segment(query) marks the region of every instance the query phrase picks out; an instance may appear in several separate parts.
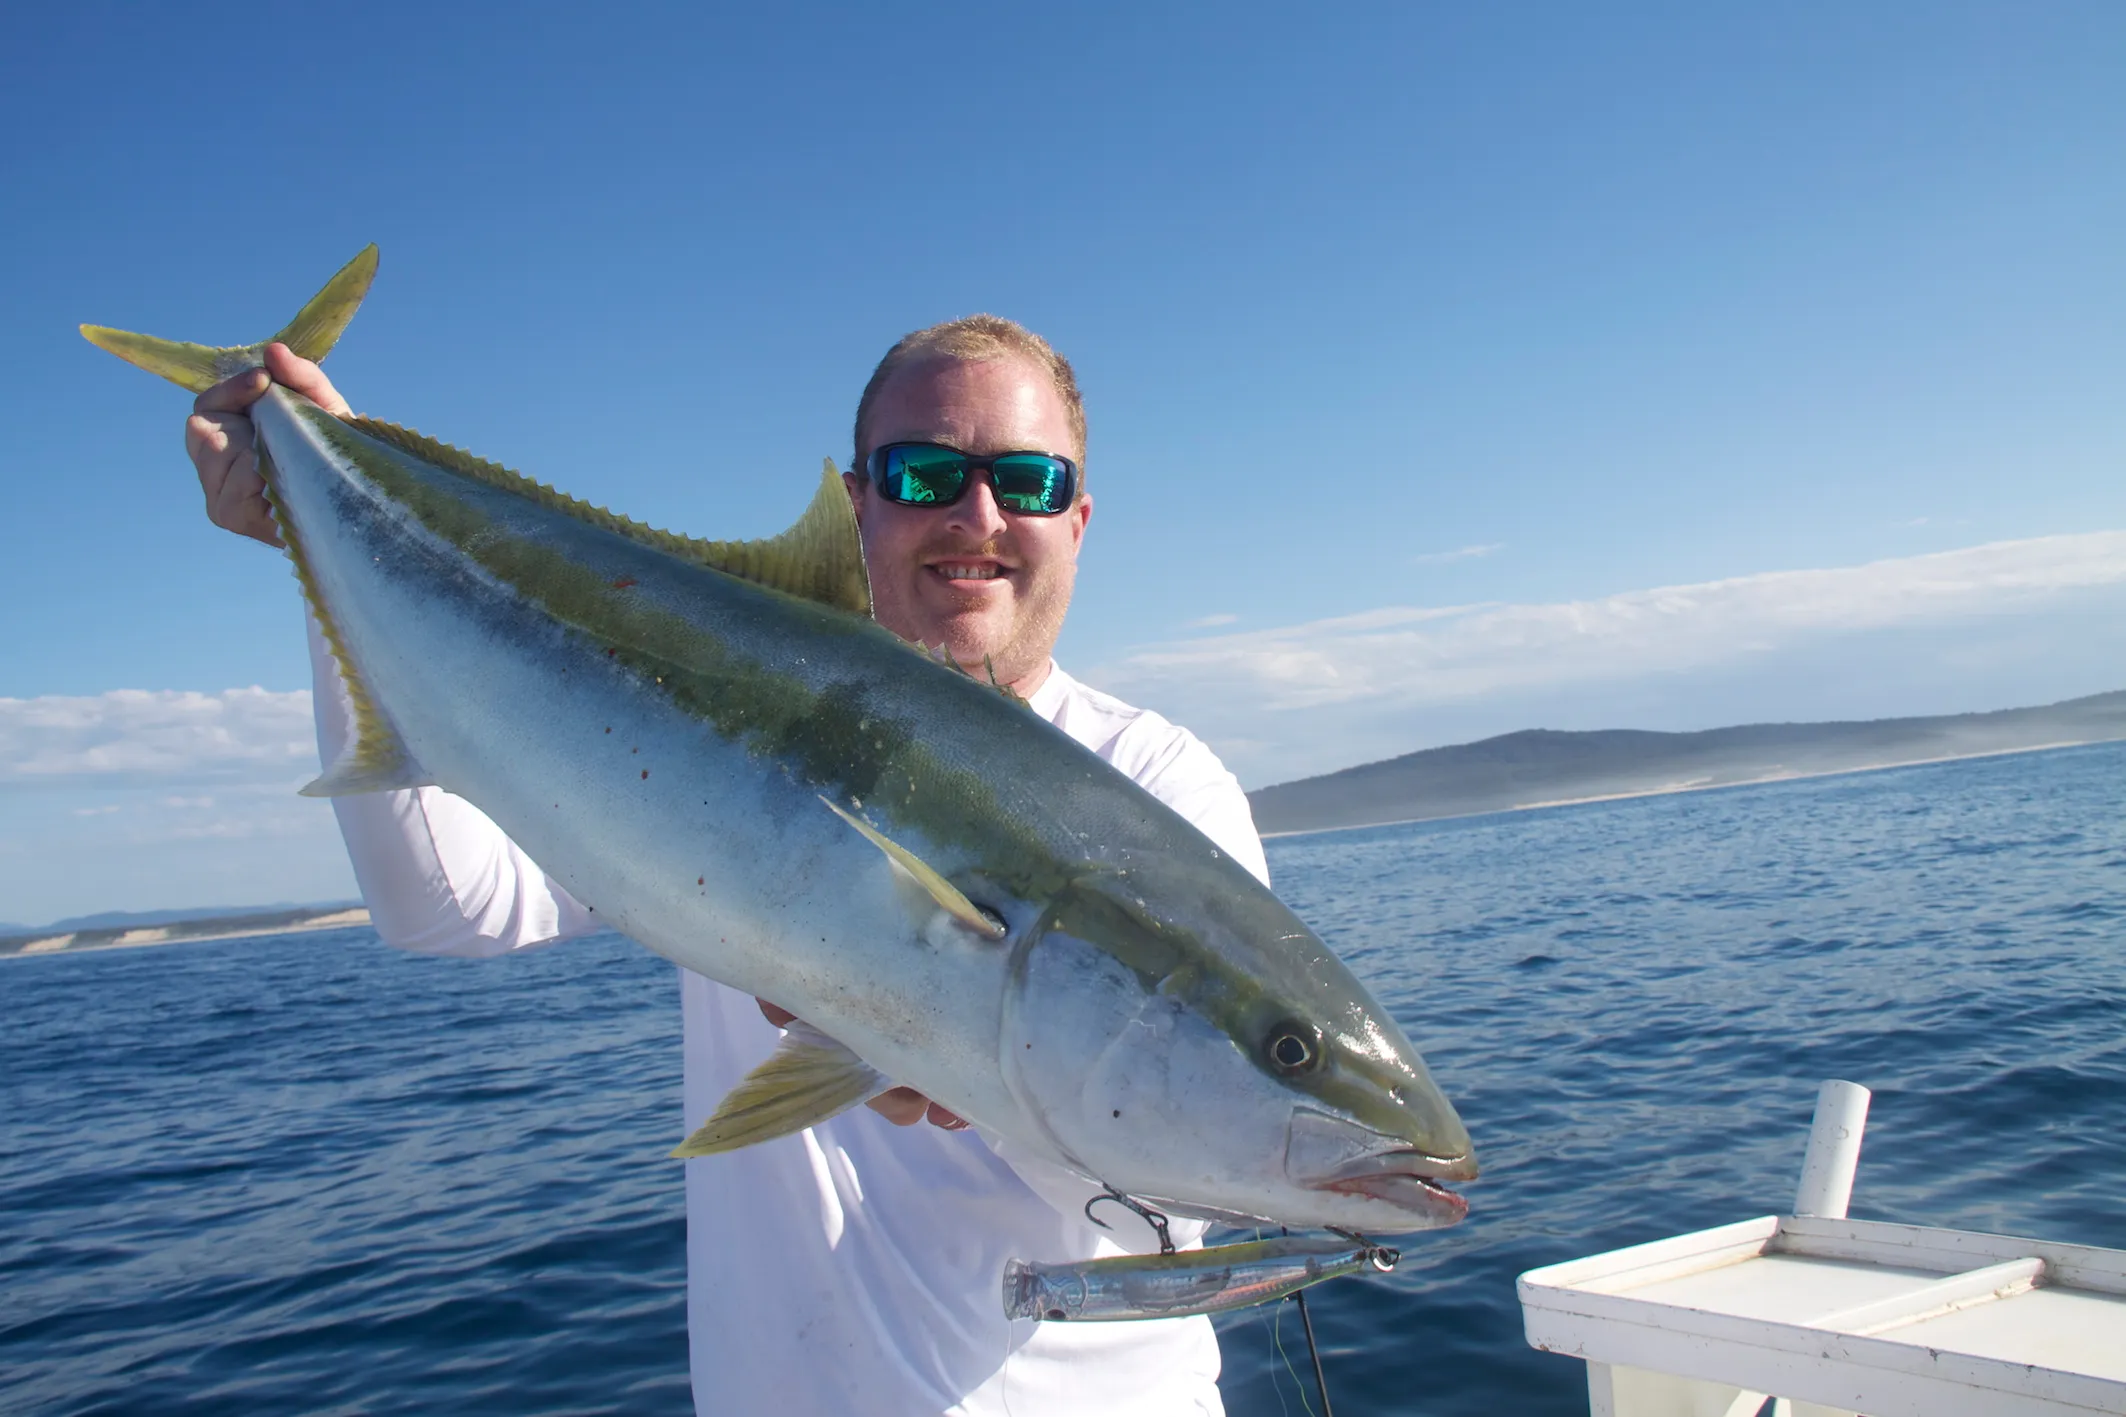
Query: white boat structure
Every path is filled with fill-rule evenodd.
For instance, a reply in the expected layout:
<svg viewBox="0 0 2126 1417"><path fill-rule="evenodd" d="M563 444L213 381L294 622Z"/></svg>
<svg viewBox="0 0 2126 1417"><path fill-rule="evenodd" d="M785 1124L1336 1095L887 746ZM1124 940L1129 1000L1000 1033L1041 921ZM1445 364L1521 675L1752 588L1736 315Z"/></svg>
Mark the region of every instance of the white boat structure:
<svg viewBox="0 0 2126 1417"><path fill-rule="evenodd" d="M1833 1080L1822 1085L1793 1215L1758 1218L1529 1271L1518 1279L1527 1340L1533 1347L1586 1360L1591 1417L1756 1417L1769 1403L1776 1417L2077 1417L2126 1413L2126 1251L1846 1218L1870 1094L1857 1084Z"/></svg>

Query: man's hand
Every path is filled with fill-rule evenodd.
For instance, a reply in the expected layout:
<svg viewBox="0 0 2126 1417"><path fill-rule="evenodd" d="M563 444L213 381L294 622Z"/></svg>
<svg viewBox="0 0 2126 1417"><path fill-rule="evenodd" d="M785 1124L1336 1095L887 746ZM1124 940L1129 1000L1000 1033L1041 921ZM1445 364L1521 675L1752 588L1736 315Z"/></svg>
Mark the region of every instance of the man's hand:
<svg viewBox="0 0 2126 1417"><path fill-rule="evenodd" d="M911 1126L927 1118L933 1125L949 1130L962 1130L969 1124L957 1115L933 1103L913 1088L900 1087L889 1090L870 1100L868 1106L897 1125ZM797 1016L761 998L756 1002L764 1017L776 1028L787 1027Z"/></svg>
<svg viewBox="0 0 2126 1417"><path fill-rule="evenodd" d="M265 501L263 481L257 470L253 426L245 411L275 382L309 398L331 414L346 416L351 410L315 362L298 357L278 341L265 347L265 368L234 376L200 394L185 429L186 450L199 476L210 520L217 526L277 547L282 543Z"/></svg>

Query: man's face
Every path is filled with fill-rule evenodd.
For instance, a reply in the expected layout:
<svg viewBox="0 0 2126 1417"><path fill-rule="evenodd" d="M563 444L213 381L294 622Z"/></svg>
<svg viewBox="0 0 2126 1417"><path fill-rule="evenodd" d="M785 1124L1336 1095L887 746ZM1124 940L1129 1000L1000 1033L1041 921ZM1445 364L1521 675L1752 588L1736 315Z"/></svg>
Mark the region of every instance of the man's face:
<svg viewBox="0 0 2126 1417"><path fill-rule="evenodd" d="M845 476L859 520L877 621L905 638L945 649L976 673L987 655L999 681L1028 694L1042 681L1070 599L1078 551L1092 506L1082 490L1070 510L1048 517L1001 511L985 470L951 505L926 507L899 505L883 498L858 469ZM1016 356L980 362L928 361L898 369L879 390L865 430L865 450L896 442L929 442L980 456L1016 451L1044 451L1082 460L1063 402L1041 367Z"/></svg>

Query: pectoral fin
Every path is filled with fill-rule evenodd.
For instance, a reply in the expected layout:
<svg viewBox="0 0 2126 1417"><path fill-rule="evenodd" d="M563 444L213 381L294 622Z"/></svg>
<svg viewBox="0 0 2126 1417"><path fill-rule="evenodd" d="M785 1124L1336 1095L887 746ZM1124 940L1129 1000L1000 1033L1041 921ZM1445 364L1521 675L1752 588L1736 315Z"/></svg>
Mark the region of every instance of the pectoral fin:
<svg viewBox="0 0 2126 1417"><path fill-rule="evenodd" d="M914 854L822 795L820 800L882 851L900 874L915 885L941 908L967 928L988 939L1002 939L1009 932L1004 923L985 912L934 869Z"/></svg>
<svg viewBox="0 0 2126 1417"><path fill-rule="evenodd" d="M669 1154L676 1158L707 1156L788 1135L825 1121L891 1087L891 1081L844 1046L798 1020L792 1023L779 1047L724 1098L711 1118Z"/></svg>

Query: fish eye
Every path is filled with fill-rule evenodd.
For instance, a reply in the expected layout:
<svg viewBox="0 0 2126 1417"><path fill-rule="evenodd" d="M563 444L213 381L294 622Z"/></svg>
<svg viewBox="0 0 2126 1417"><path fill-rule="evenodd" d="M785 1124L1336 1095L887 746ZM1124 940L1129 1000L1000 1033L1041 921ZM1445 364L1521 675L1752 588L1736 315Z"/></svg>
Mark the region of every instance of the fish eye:
<svg viewBox="0 0 2126 1417"><path fill-rule="evenodd" d="M1274 1070L1286 1076L1311 1070L1320 1060L1317 1030L1295 1020L1288 1020L1271 1029L1265 1048L1266 1057Z"/></svg>

